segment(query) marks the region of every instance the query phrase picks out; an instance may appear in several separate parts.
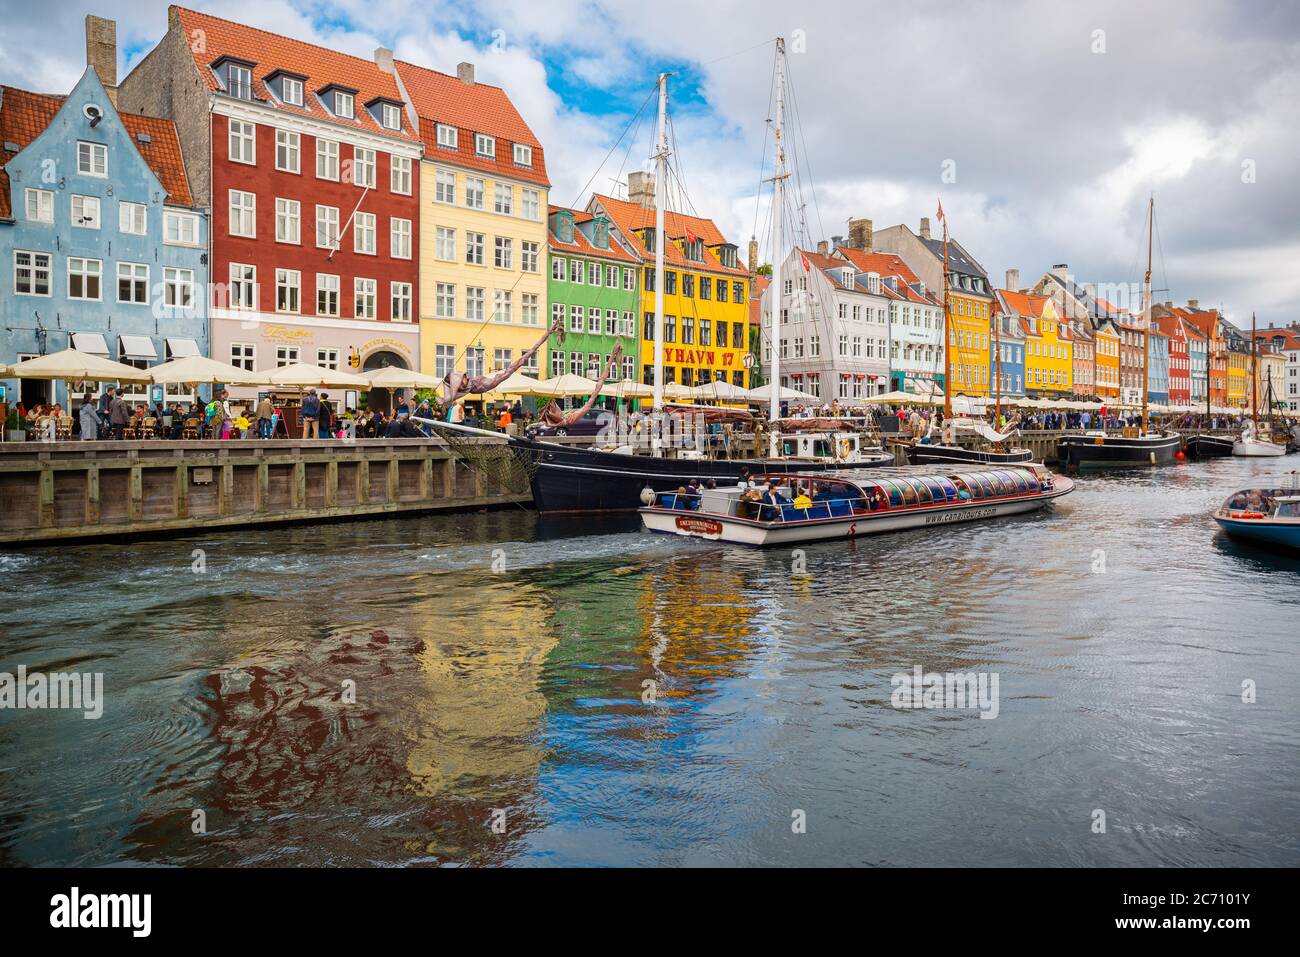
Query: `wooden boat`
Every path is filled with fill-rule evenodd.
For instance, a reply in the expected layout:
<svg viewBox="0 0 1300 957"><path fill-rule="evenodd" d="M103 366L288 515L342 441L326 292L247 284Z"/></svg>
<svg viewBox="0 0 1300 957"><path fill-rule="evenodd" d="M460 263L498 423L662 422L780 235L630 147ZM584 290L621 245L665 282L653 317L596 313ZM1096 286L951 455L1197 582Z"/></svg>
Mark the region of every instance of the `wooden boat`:
<svg viewBox="0 0 1300 957"><path fill-rule="evenodd" d="M1230 436L1220 436L1201 433L1190 437L1186 441L1186 453L1190 456L1197 458L1232 457L1234 441Z"/></svg>
<svg viewBox="0 0 1300 957"><path fill-rule="evenodd" d="M1181 437L1176 433L1141 433L1136 429L1129 429L1125 435L1112 435L1102 431L1089 431L1079 435L1065 435L1057 443L1058 457L1070 470L1153 466L1173 463L1182 443Z"/></svg>
<svg viewBox="0 0 1300 957"><path fill-rule="evenodd" d="M1258 345L1256 337L1256 326L1254 313L1252 313L1251 346L1251 420L1244 425L1241 438L1233 444L1232 455L1239 457L1278 457L1287 453L1286 445L1274 442L1270 433L1261 431L1258 412ZM1272 404L1271 383L1270 381L1269 404L1271 410Z"/></svg>
<svg viewBox="0 0 1300 957"><path fill-rule="evenodd" d="M1233 538L1265 546L1300 551L1300 472L1292 471L1279 485L1251 486L1237 490L1211 516Z"/></svg>
<svg viewBox="0 0 1300 957"><path fill-rule="evenodd" d="M1017 430L998 434L984 420L965 419L950 419L945 421L938 442L918 441L908 447L909 462L918 465L945 465L990 466L1020 464L1032 461L1033 455L1030 449L1011 447L1010 440ZM971 437L965 444L959 443L957 439L964 432Z"/></svg>
<svg viewBox="0 0 1300 957"><path fill-rule="evenodd" d="M689 493L643 493L647 504L638 510L648 531L756 546L768 546L858 536L1001 517L1040 509L1073 490L1073 481L1038 465L963 471L912 467L836 473L756 476L753 483Z"/></svg>

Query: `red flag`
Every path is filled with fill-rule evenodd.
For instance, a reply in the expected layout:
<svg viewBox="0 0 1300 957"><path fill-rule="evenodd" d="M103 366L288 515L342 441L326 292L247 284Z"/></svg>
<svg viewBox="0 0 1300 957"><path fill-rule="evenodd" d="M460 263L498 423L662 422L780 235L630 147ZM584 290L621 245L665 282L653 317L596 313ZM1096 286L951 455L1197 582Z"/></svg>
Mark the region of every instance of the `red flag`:
<svg viewBox="0 0 1300 957"><path fill-rule="evenodd" d="M945 220L945 216L943 211L941 199L938 202L937 218L939 222L943 222Z"/></svg>
<svg viewBox="0 0 1300 957"><path fill-rule="evenodd" d="M686 239L688 243L694 243L698 241L698 236L692 232L688 227L685 232Z"/></svg>
<svg viewBox="0 0 1300 957"><path fill-rule="evenodd" d="M812 271L810 263L805 254L800 249L800 254L801 262L805 272L810 273Z"/></svg>

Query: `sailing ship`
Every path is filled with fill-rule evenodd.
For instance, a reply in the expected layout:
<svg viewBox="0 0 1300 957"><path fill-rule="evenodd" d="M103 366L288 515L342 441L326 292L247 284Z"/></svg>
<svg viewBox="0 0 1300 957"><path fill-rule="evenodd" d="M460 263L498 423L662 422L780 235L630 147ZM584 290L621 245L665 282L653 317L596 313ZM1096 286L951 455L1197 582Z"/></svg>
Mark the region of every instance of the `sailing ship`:
<svg viewBox="0 0 1300 957"><path fill-rule="evenodd" d="M981 417L965 416L954 418L951 389L953 367L952 351L957 341L949 332L950 310L949 240L947 219L940 204L937 215L944 228L943 299L943 336L945 364L944 387L944 420L939 429L939 442L930 441L931 435L922 441L913 443L908 449L909 460L915 464L932 464L1005 465L1029 462L1034 457L1030 449L1010 447L1009 440L1020 431L1016 427L1000 433ZM993 315L993 350L995 357L995 424L1000 418L1001 360L998 317ZM932 420L931 433L936 424Z"/></svg>
<svg viewBox="0 0 1300 957"><path fill-rule="evenodd" d="M1254 312L1252 315L1251 342L1251 418L1243 427L1242 436L1232 445L1232 455L1239 457L1277 457L1285 454L1287 450L1284 444L1278 444L1273 441L1270 433L1261 433L1258 412L1258 345L1256 335L1257 331ZM1271 405L1272 400L1270 391L1269 400Z"/></svg>
<svg viewBox="0 0 1300 957"><path fill-rule="evenodd" d="M1152 296L1151 287L1154 217L1154 197L1148 204L1148 256L1144 280L1142 401L1139 427L1125 429L1120 436L1112 436L1101 430L1092 430L1079 435L1068 435L1058 440L1058 456L1071 470L1125 467L1143 467L1173 463L1182 446L1181 435L1171 431L1149 431L1149 377L1150 357L1149 332L1152 321Z"/></svg>
<svg viewBox="0 0 1300 957"><path fill-rule="evenodd" d="M685 494L663 493L653 497L638 511L648 531L761 547L830 539L846 539L892 531L945 525L1019 514L1040 509L1073 490L1073 481L1037 465L998 469L955 470L912 467L820 474L758 475L755 482Z"/></svg>
<svg viewBox="0 0 1300 957"><path fill-rule="evenodd" d="M675 423L703 415L719 424L731 410L665 406L664 307L665 212L669 174L668 160L667 93L668 73L658 76L658 114L655 161L653 413L643 420L639 441L581 448L524 436L507 438L510 448L528 476L535 506L542 512L630 511L639 507L642 491L674 490L693 479L732 485L750 473L779 474L892 465L895 457L877 446L864 444L865 434L845 425L811 434L804 426L792 436L782 425L779 349L772 349L767 427L755 437L768 440L766 457L755 447L753 457L710 458L699 440L679 449L669 440ZM780 342L781 255L784 245L781 217L787 173L783 126L785 105L785 40L776 39L775 171L773 177L771 302L772 340ZM436 422L445 432L471 434L476 430ZM740 451L736 442L729 451Z"/></svg>

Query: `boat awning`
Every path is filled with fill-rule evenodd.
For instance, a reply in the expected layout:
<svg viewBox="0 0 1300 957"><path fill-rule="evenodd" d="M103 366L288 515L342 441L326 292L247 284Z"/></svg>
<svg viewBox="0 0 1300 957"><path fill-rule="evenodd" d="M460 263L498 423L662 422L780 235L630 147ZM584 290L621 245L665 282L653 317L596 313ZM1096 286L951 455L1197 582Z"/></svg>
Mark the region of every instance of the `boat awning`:
<svg viewBox="0 0 1300 957"><path fill-rule="evenodd" d="M195 339L166 337L165 341L168 358L172 359L187 358L202 355Z"/></svg>
<svg viewBox="0 0 1300 957"><path fill-rule="evenodd" d="M74 333L72 335L72 347L78 351L105 357L109 356L109 351L103 335L96 333Z"/></svg>
<svg viewBox="0 0 1300 957"><path fill-rule="evenodd" d="M157 360L157 354L156 349L151 338L145 336L119 335L122 359L145 360Z"/></svg>

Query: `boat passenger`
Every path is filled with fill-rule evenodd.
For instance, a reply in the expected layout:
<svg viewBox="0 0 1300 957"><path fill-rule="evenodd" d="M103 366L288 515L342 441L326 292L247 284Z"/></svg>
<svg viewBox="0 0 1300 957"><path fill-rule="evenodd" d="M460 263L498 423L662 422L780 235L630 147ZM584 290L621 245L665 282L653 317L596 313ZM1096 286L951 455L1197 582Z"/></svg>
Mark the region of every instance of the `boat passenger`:
<svg viewBox="0 0 1300 957"><path fill-rule="evenodd" d="M971 493L963 480L959 479L954 480L958 490L958 499L964 501L968 501L972 498Z"/></svg>

